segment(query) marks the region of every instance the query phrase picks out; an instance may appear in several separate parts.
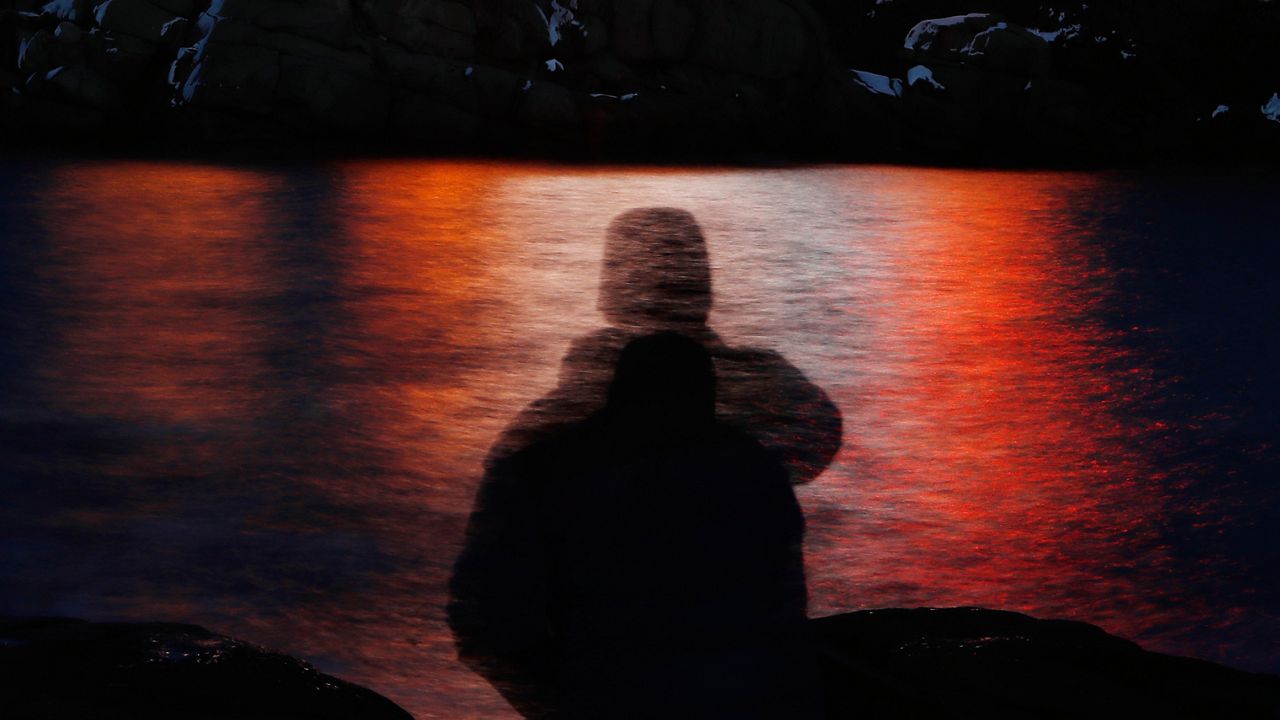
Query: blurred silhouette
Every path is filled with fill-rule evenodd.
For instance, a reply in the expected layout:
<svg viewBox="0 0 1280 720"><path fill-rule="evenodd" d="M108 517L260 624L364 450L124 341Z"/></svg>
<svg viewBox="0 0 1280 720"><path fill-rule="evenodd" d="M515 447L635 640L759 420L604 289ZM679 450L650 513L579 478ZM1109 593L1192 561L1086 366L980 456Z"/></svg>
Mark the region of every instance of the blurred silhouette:
<svg viewBox="0 0 1280 720"><path fill-rule="evenodd" d="M828 466L841 444L842 417L827 395L782 356L770 350L727 346L706 323L712 306L712 283L705 239L692 214L672 207L629 210L614 219L607 231L598 306L610 325L575 341L562 362L557 388L522 411L493 447L489 463L590 415L603 406L608 383L622 347L635 337L670 329L700 342L712 356L718 380L716 404L719 418L754 437L780 459L795 485L811 481Z"/></svg>
<svg viewBox="0 0 1280 720"><path fill-rule="evenodd" d="M699 342L669 331L634 339L621 352L601 410L509 454L497 456L489 468L470 521L466 547L455 568L449 616L461 660L492 683L527 718L820 718L815 658L806 627L801 513L783 465L756 440L719 420L715 413L716 381L711 356Z"/></svg>

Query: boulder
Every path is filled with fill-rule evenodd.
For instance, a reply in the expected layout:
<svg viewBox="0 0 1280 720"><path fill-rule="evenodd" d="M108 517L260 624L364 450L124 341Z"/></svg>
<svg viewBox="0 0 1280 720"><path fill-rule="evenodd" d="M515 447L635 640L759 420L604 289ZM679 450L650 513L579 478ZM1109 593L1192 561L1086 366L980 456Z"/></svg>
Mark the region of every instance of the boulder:
<svg viewBox="0 0 1280 720"><path fill-rule="evenodd" d="M574 94L568 89L555 83L543 81L528 81L522 88L523 98L519 105L518 116L523 125L542 128L560 133L573 130L580 125L580 119Z"/></svg>
<svg viewBox="0 0 1280 720"><path fill-rule="evenodd" d="M83 65L57 67L47 72L40 81L56 95L66 102L86 105L96 109L108 111L118 109L124 102L119 88L94 69Z"/></svg>
<svg viewBox="0 0 1280 720"><path fill-rule="evenodd" d="M270 31L259 26L231 19L202 15L198 24L199 36L195 47L197 51L221 45L243 46L248 45L266 48L313 63L327 65L351 71L372 71L374 67L373 57L368 53L340 48L302 36L285 32Z"/></svg>
<svg viewBox="0 0 1280 720"><path fill-rule="evenodd" d="M386 81L375 71L373 56L326 43L311 36L270 29L278 23L257 24L210 12L200 16L197 44L177 55L168 74L179 103L205 109L233 110L268 116L310 129L356 134L383 128L386 118ZM218 12L228 12L226 4Z"/></svg>
<svg viewBox="0 0 1280 720"><path fill-rule="evenodd" d="M451 0L370 0L362 3L362 10L377 32L404 47L417 52L433 53L454 58L469 58L475 54L475 37L477 30L475 15L467 5Z"/></svg>
<svg viewBox="0 0 1280 720"><path fill-rule="evenodd" d="M20 74L27 76L42 71L48 67L54 49L53 34L45 28L34 32L22 33L19 39L16 65Z"/></svg>
<svg viewBox="0 0 1280 720"><path fill-rule="evenodd" d="M401 91L393 99L390 114L390 126L392 130L412 143L436 150L465 148L477 141L485 126L482 119L471 113L459 109L453 105L417 93Z"/></svg>
<svg viewBox="0 0 1280 720"><path fill-rule="evenodd" d="M83 24L87 24L93 17L93 0L53 0L44 4L41 8L42 13L56 17L62 20Z"/></svg>
<svg viewBox="0 0 1280 720"><path fill-rule="evenodd" d="M136 624L94 623L62 619L41 620L0 620L0 714L8 720L70 720L74 718L130 718L134 720L166 720L189 717L247 720L265 718L306 720L412 720L410 715L390 701L369 690L322 673L305 662L190 625L159 623Z"/></svg>
<svg viewBox="0 0 1280 720"><path fill-rule="evenodd" d="M726 0L709 0L699 4L699 19L695 59L710 66L754 77L776 80L803 71L807 55L816 53L820 38L801 14L788 3L781 0L748 0L741 2Z"/></svg>
<svg viewBox="0 0 1280 720"><path fill-rule="evenodd" d="M206 44L201 47L191 62L189 74L176 78L179 102L203 108L237 110L262 115L270 114L274 107L274 93L280 78L280 52L254 45Z"/></svg>
<svg viewBox="0 0 1280 720"><path fill-rule="evenodd" d="M282 54L278 86L275 95L277 117L309 133L332 131L348 136L374 136L385 127L387 122L387 90L374 72L356 71Z"/></svg>
<svg viewBox="0 0 1280 720"><path fill-rule="evenodd" d="M301 36L339 47L348 47L360 44L353 22L350 2L346 0L311 0L303 4L290 0L212 0L206 12L211 16L237 21L267 30Z"/></svg>
<svg viewBox="0 0 1280 720"><path fill-rule="evenodd" d="M986 70L1028 77L1045 76L1050 71L1052 53L1048 42L1041 36L1025 28L1008 22L998 16L984 13L972 13L965 15L925 20L918 23L910 30L904 41L904 51L909 59L921 64L944 64L972 66Z"/></svg>
<svg viewBox="0 0 1280 720"><path fill-rule="evenodd" d="M152 4L167 11L173 15L190 18L196 14L198 4L196 0L149 0Z"/></svg>
<svg viewBox="0 0 1280 720"><path fill-rule="evenodd" d="M650 13L653 6L653 0L616 0L613 4L613 22L610 32L613 52L619 60L630 62L646 62L656 59Z"/></svg>
<svg viewBox="0 0 1280 720"><path fill-rule="evenodd" d="M475 0L473 7L477 26L476 41L478 54L500 61L535 61L545 59L550 53L547 18L537 3L526 0Z"/></svg>
<svg viewBox="0 0 1280 720"><path fill-rule="evenodd" d="M61 44L68 45L76 45L84 38L84 32L80 27L69 21L64 20L58 23L54 31L54 36Z"/></svg>
<svg viewBox="0 0 1280 720"><path fill-rule="evenodd" d="M175 46L184 38L188 25L188 20L156 6L146 0L103 0L95 9L94 17L97 25L107 31L129 35L156 44L167 44Z"/></svg>
<svg viewBox="0 0 1280 720"><path fill-rule="evenodd" d="M681 61L687 58L697 27L697 15L694 5L686 0L654 0L651 18L653 38L653 54L660 61Z"/></svg>
<svg viewBox="0 0 1280 720"><path fill-rule="evenodd" d="M475 83L471 77L474 73L474 66L462 61L430 55L409 52L396 45L382 44L376 47L394 84L411 89L417 94L430 99L436 103L450 106L469 112L476 112L479 104Z"/></svg>
<svg viewBox="0 0 1280 720"><path fill-rule="evenodd" d="M1017 613L972 608L871 610L811 620L818 647L829 720L875 717L912 718L1143 718L1150 717L1186 719L1273 718L1280 714L1280 678L1243 672L1208 662L1153 653L1086 623L1058 620L1041 620Z"/></svg>

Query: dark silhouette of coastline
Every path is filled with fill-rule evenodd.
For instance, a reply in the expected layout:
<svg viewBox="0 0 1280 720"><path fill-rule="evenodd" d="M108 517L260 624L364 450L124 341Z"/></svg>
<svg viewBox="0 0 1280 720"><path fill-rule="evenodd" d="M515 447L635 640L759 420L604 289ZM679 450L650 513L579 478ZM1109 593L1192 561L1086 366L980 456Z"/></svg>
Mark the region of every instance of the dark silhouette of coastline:
<svg viewBox="0 0 1280 720"><path fill-rule="evenodd" d="M485 478L451 585L450 619L461 660L489 680L526 717L608 718L612 717L813 718L821 716L815 654L808 635L802 551L803 519L783 466L758 442L715 418L715 380L710 356L698 342L669 331L634 339L621 353L604 410L494 462Z"/></svg>
<svg viewBox="0 0 1280 720"><path fill-rule="evenodd" d="M712 355L717 379L716 412L722 420L757 439L784 464L793 483L800 484L813 480L828 466L842 443L842 414L825 393L779 353L767 349L729 346L707 324L713 297L710 268L704 235L691 213L675 208L646 208L627 211L616 218L607 230L598 306L610 325L574 341L563 360L557 387L522 411L491 449L490 462L586 418L604 405L606 391L621 349L633 338L668 329L698 341Z"/></svg>

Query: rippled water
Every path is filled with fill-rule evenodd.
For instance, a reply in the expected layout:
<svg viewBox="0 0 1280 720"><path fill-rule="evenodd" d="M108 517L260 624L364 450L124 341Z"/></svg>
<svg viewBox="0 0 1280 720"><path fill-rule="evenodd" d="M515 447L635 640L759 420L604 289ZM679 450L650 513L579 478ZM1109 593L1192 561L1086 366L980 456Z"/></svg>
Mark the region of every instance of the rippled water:
<svg viewBox="0 0 1280 720"><path fill-rule="evenodd" d="M488 448L520 409L552 387L569 342L605 324L595 305L605 226L630 207L675 206L694 212L707 236L714 276L712 326L728 343L776 349L830 395L844 415L844 446L823 476L797 490L810 524L806 552L814 615L867 607L973 604L1090 621L1151 648L1280 673L1280 594L1275 529L1280 516L1277 271L1280 185L1271 180L859 167L788 169L615 169L424 161L375 161L272 167L132 162L4 163L0 199L0 431L0 613L190 621L293 653L390 696L421 717L501 717L503 703L487 685L456 662L443 616L444 588Z"/></svg>

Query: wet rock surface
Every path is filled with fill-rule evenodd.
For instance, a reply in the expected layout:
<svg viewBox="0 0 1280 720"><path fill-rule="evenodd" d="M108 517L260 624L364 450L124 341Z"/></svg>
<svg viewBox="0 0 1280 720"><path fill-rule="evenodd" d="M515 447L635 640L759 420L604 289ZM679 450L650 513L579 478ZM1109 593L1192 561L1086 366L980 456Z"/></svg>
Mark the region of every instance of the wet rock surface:
<svg viewBox="0 0 1280 720"><path fill-rule="evenodd" d="M288 719L367 718L371 720L408 720L410 715L377 693L321 673L305 662L212 633L197 626L165 623L93 623L64 619L0 620L0 716L11 720L80 718L145 720L151 718Z"/></svg>
<svg viewBox="0 0 1280 720"><path fill-rule="evenodd" d="M950 0L910 3L887 0L151 0L17 0L0 12L0 80L4 85L0 122L11 147L37 142L125 148L138 146L198 152L243 146L542 155L595 158L797 157L1011 163L1078 161L1105 163L1161 158L1280 157L1280 125L1265 104L1280 88L1280 74L1265 62L1280 35L1280 6L1261 0L1172 4L1154 16L1128 4L990 2L978 8ZM899 94L870 92L851 70L882 76L904 84Z"/></svg>
<svg viewBox="0 0 1280 720"><path fill-rule="evenodd" d="M864 610L810 621L818 641L829 718L1084 718L1274 718L1280 715L1280 677L1251 674L1204 661L1152 653L1087 623L1039 619L1016 613L974 608Z"/></svg>

